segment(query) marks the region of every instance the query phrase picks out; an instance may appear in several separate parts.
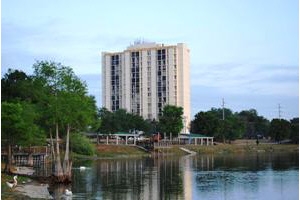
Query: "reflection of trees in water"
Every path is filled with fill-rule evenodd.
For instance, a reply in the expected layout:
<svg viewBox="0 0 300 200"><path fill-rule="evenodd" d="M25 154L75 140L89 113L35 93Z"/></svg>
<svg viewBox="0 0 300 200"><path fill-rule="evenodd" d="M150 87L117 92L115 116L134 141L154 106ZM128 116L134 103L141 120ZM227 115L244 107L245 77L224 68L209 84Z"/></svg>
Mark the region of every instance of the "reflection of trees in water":
<svg viewBox="0 0 300 200"><path fill-rule="evenodd" d="M298 153L294 153L276 154L272 154L272 169L277 170L283 170L290 169L292 165L293 168L298 168L299 166L299 153L297 152ZM283 155L285 156L282 156Z"/></svg>
<svg viewBox="0 0 300 200"><path fill-rule="evenodd" d="M170 158L158 158L157 163L158 172L159 186L159 190L160 198L158 199L175 199L182 198L183 192L183 173L181 169L180 168L180 160L177 158L174 159Z"/></svg>
<svg viewBox="0 0 300 200"><path fill-rule="evenodd" d="M255 154L241 154L219 155L206 155L198 156L193 158L193 168L194 168L200 171L217 170L245 171L255 171L264 170L270 168L276 170L285 170L290 168L294 166L298 166L299 158L298 153L257 153Z"/></svg>
<svg viewBox="0 0 300 200"><path fill-rule="evenodd" d="M199 191L201 195L205 195L222 192L223 197L230 199L227 195L241 191L251 194L256 194L268 179L262 175L262 171L269 170L284 170L293 167L298 167L298 154L271 154L257 153L259 154L227 155L202 155L178 158L169 156L154 158L106 160L93 161L88 163L77 163L78 167L73 168L72 186L69 187L77 197L83 197L80 199L94 199L98 198L107 199L184 199L184 197L193 196L195 191ZM53 189L58 193L62 193L63 189L60 187ZM80 171L78 166L87 166L86 170Z"/></svg>
<svg viewBox="0 0 300 200"><path fill-rule="evenodd" d="M179 164L179 159L159 158L155 159L149 158L144 159L134 159L106 160L96 161L93 166L91 166L90 170L81 171L78 169L73 172L73 193L86 193L91 194L90 198L97 197L101 197L104 199L175 199L181 198L183 189L182 174Z"/></svg>

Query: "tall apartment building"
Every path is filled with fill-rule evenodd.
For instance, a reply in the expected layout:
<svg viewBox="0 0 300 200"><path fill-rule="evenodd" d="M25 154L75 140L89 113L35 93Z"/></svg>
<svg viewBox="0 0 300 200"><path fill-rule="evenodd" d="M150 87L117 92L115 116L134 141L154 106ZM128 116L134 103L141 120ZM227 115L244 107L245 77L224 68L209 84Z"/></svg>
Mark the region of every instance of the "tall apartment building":
<svg viewBox="0 0 300 200"><path fill-rule="evenodd" d="M180 43L176 45L168 45L152 43L147 43L135 42L135 44L130 46L125 50L121 52L102 52L102 105L111 111L115 111L121 108L125 109L130 112L140 115L145 119L157 119L163 109L164 105L174 105L183 107L184 111L184 117L189 124L190 120L190 73L189 50L186 44Z"/></svg>

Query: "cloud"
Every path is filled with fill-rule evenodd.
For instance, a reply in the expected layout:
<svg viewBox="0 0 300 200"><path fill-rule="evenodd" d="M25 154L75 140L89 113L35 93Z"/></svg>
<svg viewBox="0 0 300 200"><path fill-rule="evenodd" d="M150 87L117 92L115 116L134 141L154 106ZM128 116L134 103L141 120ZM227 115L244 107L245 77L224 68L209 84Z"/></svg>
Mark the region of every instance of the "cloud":
<svg viewBox="0 0 300 200"><path fill-rule="evenodd" d="M249 64L221 64L217 65L207 65L191 66L191 83L193 86L197 86L214 87L225 93L238 94L246 94L269 95L299 96L299 87L298 66L261 65Z"/></svg>
<svg viewBox="0 0 300 200"><path fill-rule="evenodd" d="M5 72L10 65L21 67L27 71L31 71L31 67L35 60L52 60L72 67L76 73L82 74L101 73L101 52L109 50L113 47L116 49L124 49L128 45L130 40L133 41L132 38L124 36L105 35L99 32L99 30L89 31L87 27L82 27L82 29L78 29L71 25L70 26L66 25L67 23L52 19L42 23L29 26L18 25L11 23L3 22L2 27L2 56L3 60L2 67ZM66 26L63 28L60 26Z"/></svg>

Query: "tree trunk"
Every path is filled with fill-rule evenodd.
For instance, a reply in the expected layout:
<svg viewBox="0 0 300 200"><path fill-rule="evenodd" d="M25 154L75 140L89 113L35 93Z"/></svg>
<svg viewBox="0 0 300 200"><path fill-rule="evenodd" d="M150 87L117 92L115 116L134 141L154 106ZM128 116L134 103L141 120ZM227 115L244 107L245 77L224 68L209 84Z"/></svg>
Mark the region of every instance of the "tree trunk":
<svg viewBox="0 0 300 200"><path fill-rule="evenodd" d="M51 146L51 150L52 158L51 156L52 161L54 161L56 156L55 155L54 145L53 140L52 134L52 130L50 127L50 138Z"/></svg>
<svg viewBox="0 0 300 200"><path fill-rule="evenodd" d="M64 158L63 167L64 175L65 175L67 180L65 181L71 181L71 170L72 164L70 164L69 157L69 144L70 130L70 126L68 123L67 128L66 146L65 156Z"/></svg>
<svg viewBox="0 0 300 200"><path fill-rule="evenodd" d="M7 173L11 173L12 171L11 172L12 161L11 159L12 155L11 148L11 144L8 144L7 149L7 160L6 165L4 171Z"/></svg>
<svg viewBox="0 0 300 200"><path fill-rule="evenodd" d="M59 143L58 138L59 140L58 128L58 124L56 124L56 160L55 167L54 176L59 177L63 177L63 172L61 164L60 154L59 147Z"/></svg>

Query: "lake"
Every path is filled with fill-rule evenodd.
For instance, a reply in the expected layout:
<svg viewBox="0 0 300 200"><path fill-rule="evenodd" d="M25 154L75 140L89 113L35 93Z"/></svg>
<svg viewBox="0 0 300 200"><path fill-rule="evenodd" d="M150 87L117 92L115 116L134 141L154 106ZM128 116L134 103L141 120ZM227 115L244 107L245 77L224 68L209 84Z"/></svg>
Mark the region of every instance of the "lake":
<svg viewBox="0 0 300 200"><path fill-rule="evenodd" d="M298 153L289 153L273 154L257 153L259 154L209 155L203 155L176 157L168 156L155 158L151 157L135 159L99 160L74 163L73 173L72 177L73 181L67 188L72 190L73 194L73 199L122 199L126 200L137 199L149 199L153 200L158 199L203 199L207 200L224 199L232 200L249 199L257 200L261 199L284 200L292 200L299 199L299 157ZM59 199L66 186L57 186L49 192ZM86 166L86 170L80 170L78 166Z"/></svg>

